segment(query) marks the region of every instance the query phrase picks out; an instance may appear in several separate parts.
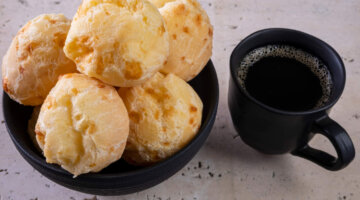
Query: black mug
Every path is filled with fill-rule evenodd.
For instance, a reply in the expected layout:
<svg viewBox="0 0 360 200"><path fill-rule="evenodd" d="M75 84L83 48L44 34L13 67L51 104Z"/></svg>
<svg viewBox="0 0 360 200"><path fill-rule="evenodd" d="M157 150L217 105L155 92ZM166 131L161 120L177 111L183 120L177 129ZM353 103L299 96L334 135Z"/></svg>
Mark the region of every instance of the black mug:
<svg viewBox="0 0 360 200"><path fill-rule="evenodd" d="M232 120L237 132L245 143L259 151L268 154L276 154L291 153L309 160L329 170L339 170L347 166L353 159L355 155L354 147L352 142L346 131L336 122L329 118L328 114L341 95L345 85L345 70L343 62L337 52L330 46L318 38L302 32L294 30L278 28L272 28L255 32L240 42L233 51L230 60L230 78L228 98L228 102ZM237 70L242 60L251 50L268 45L276 45L289 45L303 50L315 56L324 62L330 72L333 84L330 97L326 104L321 107L307 111L295 112L280 110L269 106L257 100L246 92L240 85L237 79ZM337 153L337 158L323 151L311 147L307 144L315 134L322 134L330 140Z"/></svg>

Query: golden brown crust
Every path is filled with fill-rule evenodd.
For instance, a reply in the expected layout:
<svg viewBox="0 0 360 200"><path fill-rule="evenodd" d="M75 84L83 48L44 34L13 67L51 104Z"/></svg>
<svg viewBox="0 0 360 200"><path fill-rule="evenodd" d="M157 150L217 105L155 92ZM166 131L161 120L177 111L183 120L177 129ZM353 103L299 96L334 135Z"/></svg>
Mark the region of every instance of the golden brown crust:
<svg viewBox="0 0 360 200"><path fill-rule="evenodd" d="M149 0L160 9L159 10L165 21L170 38L170 54L167 62L161 70L164 73L173 73L186 81L193 79L204 67L210 58L212 53L212 48L213 28L205 11L202 9L200 4L195 0Z"/></svg>
<svg viewBox="0 0 360 200"><path fill-rule="evenodd" d="M130 132L123 158L128 162L135 165L148 165L164 159L172 155L186 145L196 134L201 125L202 111L202 104L201 100L193 89L183 80L172 74L164 75L158 72L148 81L140 86L129 88L119 88L119 94L123 99L129 113L130 123Z"/></svg>
<svg viewBox="0 0 360 200"><path fill-rule="evenodd" d="M67 56L76 62L79 71L91 77L95 77L110 85L122 87L129 87L141 84L147 80L157 72L167 58L169 53L169 39L164 22L158 10L152 4L145 0L130 0L126 1L116 0L84 0L74 17L68 36L66 40L64 50Z"/></svg>
<svg viewBox="0 0 360 200"><path fill-rule="evenodd" d="M114 88L99 81L82 74L67 74L60 77L58 82L48 95L42 106L35 130L38 143L43 148L44 154L48 163L55 163L60 165L65 169L76 176L83 173L94 172L98 172L113 162L117 161L121 156L124 150L129 131L129 118L124 104Z"/></svg>
<svg viewBox="0 0 360 200"><path fill-rule="evenodd" d="M19 31L13 40L6 54L3 59L2 68L2 80L4 91L7 92L12 99L22 104L35 106L42 104L46 96L50 90L55 84L59 75L76 71L76 66L70 59L66 58L63 51L63 47L66 36L70 26L70 20L61 14L43 14L31 20L22 28Z"/></svg>

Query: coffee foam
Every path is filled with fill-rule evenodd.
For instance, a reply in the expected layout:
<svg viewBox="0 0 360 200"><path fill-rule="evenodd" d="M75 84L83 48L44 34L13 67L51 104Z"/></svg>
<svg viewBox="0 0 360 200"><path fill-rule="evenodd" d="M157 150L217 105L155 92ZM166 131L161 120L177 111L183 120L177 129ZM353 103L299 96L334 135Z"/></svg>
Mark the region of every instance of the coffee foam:
<svg viewBox="0 0 360 200"><path fill-rule="evenodd" d="M246 91L245 82L248 71L251 66L263 58L268 57L283 57L287 58L294 59L309 67L312 72L319 78L322 89L322 96L314 108L318 108L324 105L329 100L331 92L332 85L332 81L331 76L327 68L322 61L310 54L304 51L294 47L286 45L268 45L253 50L244 57L237 71L238 82L239 82L242 88Z"/></svg>

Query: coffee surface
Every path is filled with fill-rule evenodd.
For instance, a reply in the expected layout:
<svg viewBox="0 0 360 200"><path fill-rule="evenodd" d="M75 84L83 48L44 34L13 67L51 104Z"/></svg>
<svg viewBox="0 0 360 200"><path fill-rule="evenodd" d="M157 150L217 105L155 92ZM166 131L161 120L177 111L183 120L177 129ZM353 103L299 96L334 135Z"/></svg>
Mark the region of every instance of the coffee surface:
<svg viewBox="0 0 360 200"><path fill-rule="evenodd" d="M325 65L319 59L304 51L287 45L268 45L268 46L257 48L245 56L238 70L238 80L240 84L245 90L248 93L256 99L269 106L279 109L289 111L304 111L309 110L323 106L328 100L331 93L331 89L332 85L331 76Z"/></svg>

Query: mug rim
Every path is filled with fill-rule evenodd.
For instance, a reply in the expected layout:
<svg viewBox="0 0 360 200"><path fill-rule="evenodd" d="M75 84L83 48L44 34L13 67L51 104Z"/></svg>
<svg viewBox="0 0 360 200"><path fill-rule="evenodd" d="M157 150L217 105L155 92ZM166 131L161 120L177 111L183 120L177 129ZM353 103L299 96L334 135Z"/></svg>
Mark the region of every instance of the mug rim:
<svg viewBox="0 0 360 200"><path fill-rule="evenodd" d="M231 77L234 81L238 91L239 91L249 100L253 102L257 105L271 112L286 115L306 115L320 112L328 109L332 107L339 99L345 87L346 77L346 73L345 69L344 64L340 56L333 47L328 44L322 40L314 36L304 32L297 30L285 28L265 28L267 29L262 29L252 33L239 42L232 52L230 58L230 71ZM340 64L339 66L343 72L343 80L339 89L338 95L328 101L325 105L315 109L300 111L291 111L275 108L264 103L263 103L252 96L247 92L246 92L244 88L239 85L241 84L237 80L236 70L238 66L235 66L234 62L238 59L236 53L241 49L245 42L253 38L265 34L273 33L271 32L292 33L297 34L302 37L307 37L313 40L317 40L322 45L321 47L326 49L330 51L334 55L336 60L338 60ZM271 41L271 39L268 40Z"/></svg>

